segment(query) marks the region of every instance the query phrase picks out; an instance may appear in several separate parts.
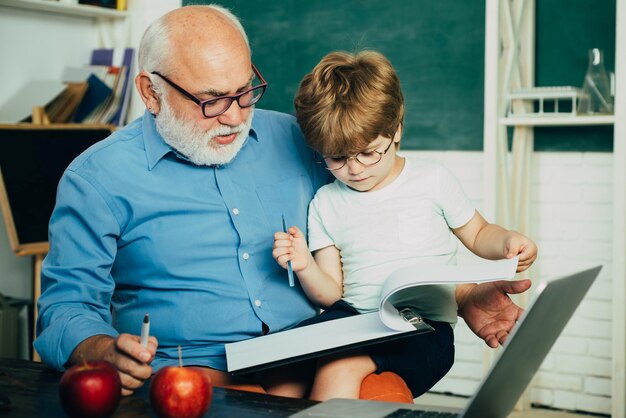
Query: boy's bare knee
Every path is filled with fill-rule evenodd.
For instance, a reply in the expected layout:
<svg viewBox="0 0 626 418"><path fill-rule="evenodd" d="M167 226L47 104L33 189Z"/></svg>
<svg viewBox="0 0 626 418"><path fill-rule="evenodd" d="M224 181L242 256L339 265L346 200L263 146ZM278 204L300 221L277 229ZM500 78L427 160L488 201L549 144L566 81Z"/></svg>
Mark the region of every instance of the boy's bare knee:
<svg viewBox="0 0 626 418"><path fill-rule="evenodd" d="M368 375L376 370L376 366L372 359L366 355L358 355L360 356L355 356L332 359L327 359L319 364L318 371L318 376L323 374L342 381L352 380L357 381L361 381Z"/></svg>
<svg viewBox="0 0 626 418"><path fill-rule="evenodd" d="M307 394L308 390L308 386L306 385L294 383L287 383L285 384L275 385L264 388L268 394L276 396L280 396L292 398L304 398Z"/></svg>

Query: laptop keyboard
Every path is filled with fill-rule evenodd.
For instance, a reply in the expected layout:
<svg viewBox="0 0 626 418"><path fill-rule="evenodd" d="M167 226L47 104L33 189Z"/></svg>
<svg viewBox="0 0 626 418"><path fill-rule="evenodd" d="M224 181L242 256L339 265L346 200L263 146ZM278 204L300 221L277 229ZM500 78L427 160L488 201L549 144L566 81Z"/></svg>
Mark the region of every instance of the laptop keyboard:
<svg viewBox="0 0 626 418"><path fill-rule="evenodd" d="M384 416L383 418L455 418L459 416L458 414L454 413L444 412L430 411L418 410L402 409L398 409L390 414Z"/></svg>

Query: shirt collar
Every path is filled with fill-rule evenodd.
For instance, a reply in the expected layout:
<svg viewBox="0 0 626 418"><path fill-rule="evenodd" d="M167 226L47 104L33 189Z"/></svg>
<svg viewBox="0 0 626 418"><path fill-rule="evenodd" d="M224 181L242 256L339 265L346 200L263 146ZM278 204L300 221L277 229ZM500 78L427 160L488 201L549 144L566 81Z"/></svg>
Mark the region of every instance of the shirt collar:
<svg viewBox="0 0 626 418"><path fill-rule="evenodd" d="M163 140L157 130L154 116L146 110L143 115L142 126L145 150L148 164L148 169L152 170L157 163L167 154L173 151L171 147Z"/></svg>
<svg viewBox="0 0 626 418"><path fill-rule="evenodd" d="M182 159L188 161L187 158L179 153L166 143L156 129L155 117L151 113L146 110L143 116L142 125L145 148L148 166L148 170L152 170L161 159L170 152ZM258 142L258 130L254 127L257 125L256 120L258 118L253 117L252 124L248 138L251 138Z"/></svg>

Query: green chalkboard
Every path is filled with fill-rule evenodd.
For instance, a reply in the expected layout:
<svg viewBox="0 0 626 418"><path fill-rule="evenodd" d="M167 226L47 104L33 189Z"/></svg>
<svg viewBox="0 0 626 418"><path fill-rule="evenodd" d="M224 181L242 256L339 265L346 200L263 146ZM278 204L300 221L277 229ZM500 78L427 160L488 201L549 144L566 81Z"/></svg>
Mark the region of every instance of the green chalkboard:
<svg viewBox="0 0 626 418"><path fill-rule="evenodd" d="M301 79L324 55L333 50L357 51L364 49L375 49L385 54L394 65L400 77L406 101L405 131L402 148L437 150L449 149L481 150L483 139L484 34L485 18L485 6L483 1L440 0L395 0L391 1L369 0L284 0L278 1L256 0L231 0L221 2L241 19L250 39L254 62L269 83L266 95L258 106L293 113L293 96ZM184 5L206 3L210 1L185 1Z"/></svg>
<svg viewBox="0 0 626 418"><path fill-rule="evenodd" d="M544 0L536 2L536 86L556 86L561 85L582 86L588 63L588 50L595 47L604 50L605 64L607 71L615 71L615 0ZM535 151L583 151L606 152L613 150L613 126L592 126L584 127L535 128Z"/></svg>
<svg viewBox="0 0 626 418"><path fill-rule="evenodd" d="M439 0L307 0L223 0L222 4L239 16L249 36L255 63L270 84L260 106L289 113L293 112L292 100L300 80L326 53L337 49L355 51L368 48L378 50L386 55L396 67L401 80L406 100L406 126L402 149L443 150L483 150L483 113L485 0ZM615 28L615 0L541 0L536 3L536 86L581 86L586 69L588 48L598 47L604 50L607 70L614 70ZM542 151L612 151L612 127L536 128L535 149ZM211 1L188 1L182 4L203 4Z"/></svg>

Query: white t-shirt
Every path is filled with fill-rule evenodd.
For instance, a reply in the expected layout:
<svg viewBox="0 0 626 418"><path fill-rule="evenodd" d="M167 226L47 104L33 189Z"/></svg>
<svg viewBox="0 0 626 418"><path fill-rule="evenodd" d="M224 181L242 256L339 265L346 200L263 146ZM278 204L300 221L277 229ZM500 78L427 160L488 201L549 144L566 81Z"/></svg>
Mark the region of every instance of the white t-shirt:
<svg viewBox="0 0 626 418"><path fill-rule="evenodd" d="M406 158L404 168L394 181L382 189L370 192L359 192L349 188L338 180L319 189L309 207L308 231L309 249L313 251L333 245L340 250L343 269L343 299L362 313L378 309L381 285L391 272L415 263L432 264L456 264L457 240L450 229L464 226L475 214L475 209L452 173L436 160L413 158ZM454 286L449 286L442 296L441 290L427 296L427 287L416 287L411 289L412 295L402 295L408 300L420 297L430 304L429 312L420 312L427 318L452 323L456 322L456 305L454 297Z"/></svg>

